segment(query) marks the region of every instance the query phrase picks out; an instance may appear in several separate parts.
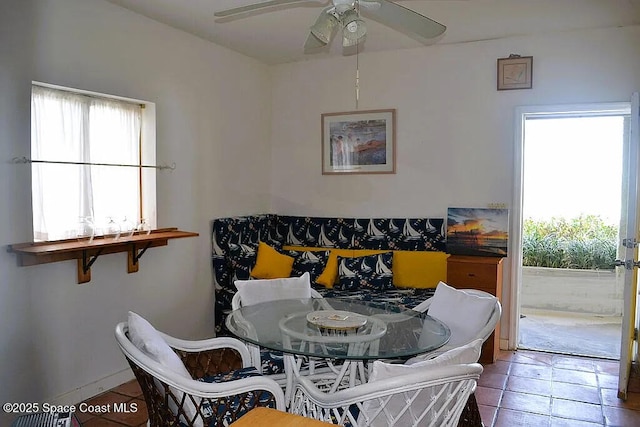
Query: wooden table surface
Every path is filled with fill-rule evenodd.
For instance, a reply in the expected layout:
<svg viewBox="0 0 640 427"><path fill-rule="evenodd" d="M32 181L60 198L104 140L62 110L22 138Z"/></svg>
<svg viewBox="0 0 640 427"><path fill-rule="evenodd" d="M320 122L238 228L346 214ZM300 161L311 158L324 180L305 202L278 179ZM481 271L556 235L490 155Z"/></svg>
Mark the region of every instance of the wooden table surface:
<svg viewBox="0 0 640 427"><path fill-rule="evenodd" d="M327 423L269 408L259 407L250 411L239 419L230 425L234 427L273 426L282 427L326 427L332 425Z"/></svg>

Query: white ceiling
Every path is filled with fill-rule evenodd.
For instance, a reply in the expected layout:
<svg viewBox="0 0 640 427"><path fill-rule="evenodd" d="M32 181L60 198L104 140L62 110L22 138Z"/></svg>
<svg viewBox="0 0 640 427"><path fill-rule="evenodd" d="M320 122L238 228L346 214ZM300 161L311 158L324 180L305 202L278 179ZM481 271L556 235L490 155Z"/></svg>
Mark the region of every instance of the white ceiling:
<svg viewBox="0 0 640 427"><path fill-rule="evenodd" d="M213 16L215 11L261 2L266 0L106 0L160 22L211 41L269 64L275 64L299 61L325 56L338 56L344 54L339 40L335 40L326 52L304 55L303 48L310 27L324 7L324 3L313 2L274 7L253 13L246 17L225 22ZM397 3L422 14L447 26L447 30L443 36L432 42L440 44L459 43L521 35L526 35L593 28L616 27L640 24L640 0L404 0ZM365 18L368 30L366 42L360 51L367 52L419 47L424 45L398 31Z"/></svg>

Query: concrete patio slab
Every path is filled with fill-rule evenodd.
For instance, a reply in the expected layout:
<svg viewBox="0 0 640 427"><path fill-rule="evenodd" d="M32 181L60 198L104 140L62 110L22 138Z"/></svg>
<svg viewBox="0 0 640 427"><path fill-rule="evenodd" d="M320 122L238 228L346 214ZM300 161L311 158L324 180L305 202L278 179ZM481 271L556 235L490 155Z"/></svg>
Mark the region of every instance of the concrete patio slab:
<svg viewBox="0 0 640 427"><path fill-rule="evenodd" d="M522 307L519 328L519 348L549 352L612 359L619 360L622 316L604 316L533 309Z"/></svg>

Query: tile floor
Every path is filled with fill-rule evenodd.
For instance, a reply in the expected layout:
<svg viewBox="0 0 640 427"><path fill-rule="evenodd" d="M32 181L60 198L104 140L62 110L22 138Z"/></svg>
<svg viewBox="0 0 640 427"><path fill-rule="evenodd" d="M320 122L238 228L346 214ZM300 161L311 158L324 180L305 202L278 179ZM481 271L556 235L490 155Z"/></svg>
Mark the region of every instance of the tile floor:
<svg viewBox="0 0 640 427"><path fill-rule="evenodd" d="M503 351L495 364L487 365L478 383L476 396L485 427L511 427L520 426L543 427L581 427L614 426L623 427L640 426L640 377L633 375L629 387L628 399L624 401L617 399L617 379L619 363L611 360L589 358L523 350L513 352Z"/></svg>
<svg viewBox="0 0 640 427"><path fill-rule="evenodd" d="M640 377L634 375L631 380L629 398L624 402L617 398L618 361L580 357L523 350L514 352L502 351L499 359L495 364L486 365L477 387L476 396L485 426L490 427L515 427L519 426L536 427L581 427L614 426L623 427L640 426ZM137 427L146 425L147 414L145 404L136 381L131 381L86 401L95 405L119 402L136 402L138 407L137 412L126 414L80 414L79 419L83 427Z"/></svg>
<svg viewBox="0 0 640 427"><path fill-rule="evenodd" d="M147 425L148 416L145 402L140 388L136 380L132 380L106 392L85 401L89 405L98 407L104 405L118 403L127 403L126 407L132 408L134 402L137 410L127 413L117 413L112 411L103 413L104 414L85 412L76 414L83 427L143 427Z"/></svg>

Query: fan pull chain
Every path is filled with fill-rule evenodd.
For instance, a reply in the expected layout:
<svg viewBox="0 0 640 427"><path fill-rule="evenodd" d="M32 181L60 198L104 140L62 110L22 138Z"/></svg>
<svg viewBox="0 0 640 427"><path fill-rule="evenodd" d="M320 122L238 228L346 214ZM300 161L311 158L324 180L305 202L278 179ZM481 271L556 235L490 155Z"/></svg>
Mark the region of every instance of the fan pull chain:
<svg viewBox="0 0 640 427"><path fill-rule="evenodd" d="M358 110L359 100L360 89L359 84L359 41L357 41L356 44L356 68L355 89L355 109ZM359 7L358 9L358 15L359 13Z"/></svg>
<svg viewBox="0 0 640 427"><path fill-rule="evenodd" d="M358 101L360 101L360 61L359 63L360 57L360 40L356 40L356 88L355 86L356 92L356 111L358 108ZM360 18L360 3L356 0L355 4L354 4L356 12Z"/></svg>
<svg viewBox="0 0 640 427"><path fill-rule="evenodd" d="M359 95L359 71L357 68L356 72L355 89L355 106L356 110L358 109Z"/></svg>

